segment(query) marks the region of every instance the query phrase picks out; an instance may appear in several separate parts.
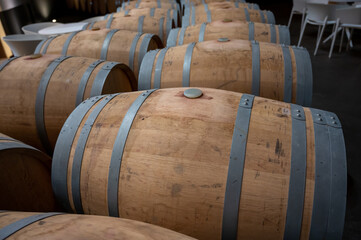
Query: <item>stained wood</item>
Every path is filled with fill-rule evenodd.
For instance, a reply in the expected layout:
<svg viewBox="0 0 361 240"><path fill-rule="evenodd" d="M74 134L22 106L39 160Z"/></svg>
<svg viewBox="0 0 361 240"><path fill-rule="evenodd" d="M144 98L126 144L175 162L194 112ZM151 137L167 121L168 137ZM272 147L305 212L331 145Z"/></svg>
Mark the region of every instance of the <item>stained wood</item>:
<svg viewBox="0 0 361 240"><path fill-rule="evenodd" d="M135 16L127 15L128 16L118 17L114 18L111 24L110 29L117 29L133 31L138 32L138 26L139 16ZM159 35L160 29L160 23L161 25L160 18L148 17L147 15L144 19L142 31L144 33L150 33L154 34ZM167 21L163 21L163 36L159 36L163 39L163 44L166 45L166 41L168 36L167 25ZM93 27L94 28L106 29L107 25L108 20L103 20L105 21L100 21L95 23ZM175 23L172 19L171 29L175 27Z"/></svg>
<svg viewBox="0 0 361 240"><path fill-rule="evenodd" d="M26 56L16 59L6 66L0 73L0 87L1 91L0 98L0 131L39 149L44 149L38 136L35 119L35 103L40 81L49 64L60 55L44 55L36 60ZM66 119L75 107L77 91L81 79L87 69L97 59L78 57L72 57L62 62L55 70L50 79L46 92L44 106L44 112L45 128L47 132L51 146L54 146L60 130ZM105 80L105 84L99 90L102 94L131 91L134 84L135 79L130 69L124 65L120 64L111 70ZM90 93L93 85L94 80L101 69L107 63L105 62L96 67L90 76L87 83L84 95L84 99L90 97Z"/></svg>
<svg viewBox="0 0 361 240"><path fill-rule="evenodd" d="M8 239L45 239L63 239L76 240L83 239L96 240L100 239L121 240L127 239L154 240L162 239L166 240L170 239L181 240L191 240L192 238L163 228L149 224L140 222L123 219L107 217L67 214L63 214L46 218L31 224L10 236ZM0 229L10 224L28 217L40 214L42 213L10 212L0 213Z"/></svg>
<svg viewBox="0 0 361 240"><path fill-rule="evenodd" d="M242 8L230 8L220 9L214 8L216 9L211 9L209 10L211 14L211 19L212 23L214 21L228 19L234 20L247 21L245 10ZM265 23L269 23L269 20L266 11L260 10L248 9L250 20L252 22L258 22L262 23L261 11L263 12ZM207 12L204 11L204 8L199 8L201 9L196 9L195 14L195 24L200 24L204 22L207 22ZM186 15L182 18L189 18L189 23L192 23L192 14Z"/></svg>
<svg viewBox="0 0 361 240"><path fill-rule="evenodd" d="M51 168L51 158L45 154L35 149L31 149L28 145L23 145L22 149L14 147L4 150L0 150L0 190L1 194L0 201L0 210L27 211L58 211L59 207L56 202L52 191L50 170ZM0 133L0 149L3 144L10 143L16 143L20 144L22 143L5 135Z"/></svg>
<svg viewBox="0 0 361 240"><path fill-rule="evenodd" d="M107 35L112 30L108 29L103 29L99 30L85 30L78 33L72 38L68 48L67 55L93 58L100 59L104 41ZM113 35L109 45L107 55L105 60L110 61L114 61L123 63L129 66L130 64L130 52L133 41L137 34L137 32L125 30L120 30ZM136 43L136 50L133 59L133 70L137 78L141 58L139 58L139 52L144 51L145 52L159 48L163 48L163 44L157 35L153 35L148 44L143 44L144 49L141 48L143 41L147 34L143 34ZM57 36L48 46L46 53L49 54L62 54L63 49L66 42L71 33ZM43 52L44 46L43 46L39 52ZM136 84L134 86L136 90Z"/></svg>
<svg viewBox="0 0 361 240"><path fill-rule="evenodd" d="M120 217L152 223L200 239L221 239L223 208L232 140L241 93L205 88L201 88L203 95L197 99L184 98L183 92L186 88L158 89L148 97L137 113L127 138L121 164L118 192L118 204ZM239 212L238 239L275 239L283 239L287 209L291 162L292 122L290 104L258 97L255 97L251 114L245 154L245 163ZM115 140L125 115L134 101L143 92L133 92L119 95L109 102L99 114L88 137L83 156L80 177L80 190L83 209L86 214L108 215L107 191L109 167ZM304 108L306 112L307 142L307 177L302 231L307 237L310 227L314 186L314 138L313 121L308 109ZM71 177L73 160L81 130L87 120L86 116L78 127L74 141L71 143L71 151L68 164L68 177L66 182L69 196L72 200ZM94 106L88 113L93 111Z"/></svg>
<svg viewBox="0 0 361 240"><path fill-rule="evenodd" d="M216 40L220 38L239 39L248 40L250 39L249 32L249 23L236 20L220 20L218 21L214 21L206 25L204 37L204 41L211 40ZM271 33L270 24L258 23L254 23L254 40L264 42L271 42ZM186 44L194 42L198 42L202 24L198 24L194 26L188 26L186 28L183 40L183 44ZM279 25L275 25L276 33L276 43L280 43ZM179 45L179 38L181 34L179 30L176 43Z"/></svg>
<svg viewBox="0 0 361 240"><path fill-rule="evenodd" d="M196 43L194 48L191 60L190 71L190 87L207 87L232 91L248 93L252 93L252 84L253 80L252 71L252 45L250 41L242 40L231 40L227 42L220 42L215 40ZM282 47L275 44L260 42L260 91L259 93L261 97L284 101L284 61ZM186 50L189 45L182 45L169 48L166 53L161 70L161 81L160 88L166 88L179 87L183 86L183 72ZM305 69L297 68L295 59L292 58L293 75L292 92L292 102L297 103L295 96L297 91L297 71L304 73ZM154 60L151 72L145 72L146 68L141 68L138 81L142 82L146 78L141 78L142 74L147 77L151 75L151 83L150 88L154 88L154 75L156 62L158 58ZM289 47L290 52L293 53L293 49ZM139 86L142 91L142 86L140 82ZM306 104L303 102L298 102L298 104ZM311 91L305 87L305 91ZM306 62L311 59L305 59Z"/></svg>
<svg viewBox="0 0 361 240"><path fill-rule="evenodd" d="M123 10L123 7L121 7L121 11L128 10L136 8L137 2L138 2L138 8L155 8L172 9L177 9L177 3L175 2L172 3L171 1L167 0L161 0L160 2L161 4L159 8L158 4L156 0L139 0L141 1L135 1L125 2L126 4Z"/></svg>

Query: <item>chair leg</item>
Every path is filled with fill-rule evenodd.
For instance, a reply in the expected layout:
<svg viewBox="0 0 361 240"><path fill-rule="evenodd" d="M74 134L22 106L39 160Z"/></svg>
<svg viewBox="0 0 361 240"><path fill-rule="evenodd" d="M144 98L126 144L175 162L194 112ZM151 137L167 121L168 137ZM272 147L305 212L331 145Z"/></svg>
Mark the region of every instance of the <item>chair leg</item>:
<svg viewBox="0 0 361 240"><path fill-rule="evenodd" d="M317 42L320 36L321 28L323 25L319 25L318 27L317 40Z"/></svg>
<svg viewBox="0 0 361 240"><path fill-rule="evenodd" d="M324 20L324 21L321 32L320 31L320 35L317 40L316 47L314 53L314 55L316 55L319 47L320 42L322 38L323 33L325 29L328 17L326 16Z"/></svg>
<svg viewBox="0 0 361 240"><path fill-rule="evenodd" d="M343 26L342 28L342 32L340 45L339 49L339 53L341 53L342 49L344 34L345 32Z"/></svg>
<svg viewBox="0 0 361 240"><path fill-rule="evenodd" d="M338 18L336 22L336 25L334 29L335 29L334 33L335 33L333 38L332 41L331 47L330 49L329 56L327 57L331 58L333 50L337 35L337 30L339 26L340 21L339 18Z"/></svg>
<svg viewBox="0 0 361 240"><path fill-rule="evenodd" d="M305 21L306 12L306 8L304 8L302 13L302 17L300 30L300 34L301 34L302 28Z"/></svg>
<svg viewBox="0 0 361 240"><path fill-rule="evenodd" d="M301 43L305 29L305 28L307 24L307 19L308 21L307 15L306 18L302 27L300 36L299 41L297 46L299 47Z"/></svg>
<svg viewBox="0 0 361 240"><path fill-rule="evenodd" d="M294 13L293 9L292 9L289 20L288 24L288 28L289 28L293 17Z"/></svg>
<svg viewBox="0 0 361 240"><path fill-rule="evenodd" d="M323 45L324 44L330 40L331 39L332 39L335 33L334 34L334 30L333 30L332 34L330 34L327 38L322 41ZM342 30L342 29L340 26L337 31L337 33Z"/></svg>
<svg viewBox="0 0 361 240"><path fill-rule="evenodd" d="M352 41L353 29L351 29L351 33L349 33L349 39L346 47L346 51L350 50L349 49L350 46L352 49L353 45L352 47ZM348 30L350 29L346 28L346 32L350 31Z"/></svg>

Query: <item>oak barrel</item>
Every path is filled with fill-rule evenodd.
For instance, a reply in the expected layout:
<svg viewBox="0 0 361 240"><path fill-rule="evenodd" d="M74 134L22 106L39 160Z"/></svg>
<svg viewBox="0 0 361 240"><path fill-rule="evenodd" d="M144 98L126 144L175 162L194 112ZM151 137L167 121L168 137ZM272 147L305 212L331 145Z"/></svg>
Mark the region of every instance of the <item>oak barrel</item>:
<svg viewBox="0 0 361 240"><path fill-rule="evenodd" d="M164 49L151 51L146 54L142 62L138 79L138 90L144 90L154 88L189 87L207 87L247 93L276 100L295 103L306 106L310 106L312 101L312 91L313 83L311 59L306 49L269 43L243 40L230 40L222 37L221 39L188 44Z"/></svg>
<svg viewBox="0 0 361 240"><path fill-rule="evenodd" d="M107 12L107 0L91 0L92 2L92 12L96 15L105 15Z"/></svg>
<svg viewBox="0 0 361 240"><path fill-rule="evenodd" d="M52 169L52 182L57 198L65 207L78 213L117 216L155 224L200 239L265 239L295 239L322 236L314 239L321 239L329 234L340 240L344 221L346 198L346 155L341 125L335 114L323 111L239 93L214 89L198 89L176 88L127 93L88 100L75 109L64 125L55 148Z"/></svg>
<svg viewBox="0 0 361 240"><path fill-rule="evenodd" d="M114 17L111 15L107 20L95 22L94 24L90 24L85 28L88 29L98 28L103 29L119 29L124 30L135 31L145 33L150 33L158 35L162 41L165 46L167 39L169 33L172 28L175 28L175 24L172 18L158 18L147 16L132 16L128 15L121 17Z"/></svg>
<svg viewBox="0 0 361 240"><path fill-rule="evenodd" d="M228 19L233 20L237 20L251 22L258 22L272 24L276 23L273 13L271 11L250 9L246 8L240 8L218 9L211 9L205 12L203 8L197 10L193 7L194 10L188 15L185 15L190 12L185 9L185 14L182 18L182 27L186 27L192 25L200 24L204 22L210 22L220 20Z"/></svg>
<svg viewBox="0 0 361 240"><path fill-rule="evenodd" d="M183 28L172 29L169 34L167 42L167 47L186 44L194 42L200 42L208 40L214 40L222 38L252 40L290 45L290 33L287 26L248 22L227 20L217 21L209 23L198 24L194 26L190 26Z"/></svg>
<svg viewBox="0 0 361 240"><path fill-rule="evenodd" d="M60 35L54 38L50 38L48 41L44 41L38 45L36 53L58 54L74 56L87 57L99 59L126 63L134 72L137 78L141 61L147 51L156 49L163 48L163 44L158 36L153 34L144 34L126 30L95 29L93 30L87 30L66 34Z"/></svg>
<svg viewBox="0 0 361 240"><path fill-rule="evenodd" d="M0 190L1 194L0 201L0 209L4 210L25 211L55 211L59 208L56 203L51 184L51 158L45 154L34 148L0 133Z"/></svg>
<svg viewBox="0 0 361 240"><path fill-rule="evenodd" d="M34 55L10 59L0 64L0 103L0 132L26 143L41 150L45 150L50 154L63 124L72 110L86 98L103 94L131 91L136 87L136 81L133 72L124 64L116 62L109 62L91 58L77 57L61 57L58 55Z"/></svg>
<svg viewBox="0 0 361 240"><path fill-rule="evenodd" d="M157 8L170 9L174 9L180 12L180 8L177 2L173 0L139 0L135 1L125 1L121 4L122 5L116 9L120 12L136 8Z"/></svg>
<svg viewBox="0 0 361 240"><path fill-rule="evenodd" d="M180 19L179 12L176 10L172 9L152 8L135 8L133 9L127 10L120 12L115 13L114 12L113 17L122 17L127 15L134 16L144 16L155 17L156 19L165 18L169 19L173 19L176 27L180 27ZM112 14L105 16L105 19L108 19L111 15Z"/></svg>
<svg viewBox="0 0 361 240"><path fill-rule="evenodd" d="M11 212L0 212L0 239L21 239L48 240L57 239L78 240L82 239L93 240L97 240L101 239L108 240L132 240L136 239L141 240L167 240L171 239L180 240L192 240L193 238L153 225L130 220L116 218L97 216L93 216L69 214L54 212L41 213L29 212Z"/></svg>
<svg viewBox="0 0 361 240"><path fill-rule="evenodd" d="M191 4L197 6L199 5L212 3L217 2L229 2L236 3L236 2L244 4L247 1L243 0L180 0L180 1L182 8L183 9L184 9L186 5ZM259 8L258 4L252 3L249 4L256 5L255 8L259 9Z"/></svg>

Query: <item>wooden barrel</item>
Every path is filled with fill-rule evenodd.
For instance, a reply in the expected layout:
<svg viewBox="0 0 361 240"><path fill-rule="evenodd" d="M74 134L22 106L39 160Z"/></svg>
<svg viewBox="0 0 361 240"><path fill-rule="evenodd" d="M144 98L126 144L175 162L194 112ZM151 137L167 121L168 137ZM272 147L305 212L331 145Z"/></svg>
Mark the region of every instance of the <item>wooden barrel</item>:
<svg viewBox="0 0 361 240"><path fill-rule="evenodd" d="M118 11L117 10L117 8L121 6L121 2L123 1L117 0L107 0L107 8L110 13Z"/></svg>
<svg viewBox="0 0 361 240"><path fill-rule="evenodd" d="M346 206L346 155L341 125L335 114L319 110L306 108L296 105L233 92L214 89L198 89L175 88L121 94L112 98L90 99L73 111L63 128L55 148L52 169L52 182L57 198L67 209L88 214L118 216L158 225L200 239L265 239L300 239L306 239L330 234L337 239L341 239Z"/></svg>
<svg viewBox="0 0 361 240"><path fill-rule="evenodd" d="M2 103L0 107L0 132L6 134L41 150L45 149L50 155L62 126L72 110L86 98L103 94L131 91L136 86L135 77L131 70L124 64L119 63L80 57L61 57L58 55L36 55L10 59L0 64L0 102Z"/></svg>
<svg viewBox="0 0 361 240"><path fill-rule="evenodd" d="M203 8L197 10L193 8L189 15L186 15L188 11L185 9L185 14L182 18L182 27L186 27L190 25L194 25L199 24L206 22L210 22L220 20L228 19L233 20L237 20L251 22L258 22L272 24L276 24L275 19L273 13L270 11L249 9L247 8L241 8L219 9L212 9L205 12Z"/></svg>
<svg viewBox="0 0 361 240"><path fill-rule="evenodd" d="M180 19L179 12L176 10L172 9L152 8L135 8L133 9L127 10L120 12L115 13L114 12L113 17L123 17L128 15L133 16L146 16L153 17L158 19L163 18L173 19L175 23L175 26L180 26ZM112 15L107 15L109 16L105 16L105 19L107 19Z"/></svg>
<svg viewBox="0 0 361 240"><path fill-rule="evenodd" d="M168 0L139 0L137 1L124 1L121 5L121 6L117 8L117 11L123 12L122 11L133 9L136 8L157 8L170 9L174 9L180 12L180 8L177 2L176 1Z"/></svg>
<svg viewBox="0 0 361 240"><path fill-rule="evenodd" d="M306 49L302 48L253 41L220 39L197 43L193 43L164 49L151 51L145 55L141 65L138 80L138 90L144 90L154 88L189 87L207 87L232 91L248 93L259 96L282 101L295 103L306 106L310 106L312 101L312 67L310 57Z"/></svg>
<svg viewBox="0 0 361 240"><path fill-rule="evenodd" d="M80 1L82 0L73 0L73 5L75 10L80 10Z"/></svg>
<svg viewBox="0 0 361 240"><path fill-rule="evenodd" d="M131 240L135 239L144 240L152 240L159 239L166 240L170 239L181 240L192 240L193 238L162 228L145 223L129 220L116 218L97 216L78 215L53 212L44 213L24 212L0 212L0 239L33 239L38 240L57 239L80 240L78 239L97 240L101 239L116 240Z"/></svg>
<svg viewBox="0 0 361 240"><path fill-rule="evenodd" d="M51 184L51 158L45 154L34 148L0 133L0 190L1 194L0 201L0 209L4 210L25 211L55 211L59 209L56 203Z"/></svg>
<svg viewBox="0 0 361 240"><path fill-rule="evenodd" d="M241 4L245 4L247 2L244 0L182 0L180 1L182 8L183 9L184 9L186 5L191 4L196 6L206 4L217 2L228 2L235 3L237 2ZM253 6L257 9L260 9L258 5L259 4L251 3L249 4L255 5Z"/></svg>
<svg viewBox="0 0 361 240"><path fill-rule="evenodd" d="M103 29L119 29L124 30L135 31L145 33L150 33L158 35L162 41L165 46L167 39L169 33L172 28L175 28L175 22L170 18L165 18L163 17L159 18L144 16L132 16L128 15L121 17L113 17L113 15L110 15L107 20L95 22L94 24L90 24L85 28L88 29L98 28Z"/></svg>
<svg viewBox="0 0 361 240"><path fill-rule="evenodd" d="M107 12L107 0L90 0L93 2L92 7L92 12L96 15L105 15Z"/></svg>
<svg viewBox="0 0 361 240"><path fill-rule="evenodd" d="M177 28L170 31L167 42L167 47L170 47L178 45L187 44L194 42L200 42L210 40L214 40L222 38L252 40L290 45L290 33L287 26L259 23L235 21L231 20L223 20L221 21L216 21L209 23L204 23L193 26L189 26L185 28Z"/></svg>
<svg viewBox="0 0 361 240"><path fill-rule="evenodd" d="M88 0L85 2L86 6L86 12L90 13L94 13L93 12L97 15L98 15L98 13L93 11L94 5L95 0Z"/></svg>
<svg viewBox="0 0 361 240"><path fill-rule="evenodd" d="M96 29L92 30L85 30L73 33L65 34L49 39L47 45L47 42L40 43L37 49L37 53L58 54L74 56L87 57L111 61L121 62L126 64L134 71L136 78L137 78L141 62L146 52L153 49L163 48L163 45L159 37L153 34L145 34L125 30Z"/></svg>

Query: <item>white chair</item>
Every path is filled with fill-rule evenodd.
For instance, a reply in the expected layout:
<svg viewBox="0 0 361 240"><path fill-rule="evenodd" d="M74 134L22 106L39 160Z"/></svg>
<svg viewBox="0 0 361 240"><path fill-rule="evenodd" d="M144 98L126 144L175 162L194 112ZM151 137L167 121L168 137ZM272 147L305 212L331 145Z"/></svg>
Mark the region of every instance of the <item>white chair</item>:
<svg viewBox="0 0 361 240"><path fill-rule="evenodd" d="M334 25L335 28L336 21L335 14L334 14L336 7L336 5L330 5L322 3L313 3L316 2L315 0L311 1L313 2L309 1L306 4L307 9L306 13L307 13L305 20L302 27L300 38L298 44L298 46L300 46L307 23L308 24L315 25L319 26L318 30L318 34L316 43L316 47L314 53L314 55L316 55L319 47L320 42L324 32L326 26L329 25Z"/></svg>
<svg viewBox="0 0 361 240"><path fill-rule="evenodd" d="M289 20L288 24L288 28L289 28L294 14L302 14L302 18L301 27L302 28L306 11L306 0L293 0L293 5Z"/></svg>
<svg viewBox="0 0 361 240"><path fill-rule="evenodd" d="M342 29L341 41L339 51L340 53L342 49L343 40L345 31L346 31L348 37L348 41L346 49L347 50L350 45L351 40L352 38L353 30L356 29L361 29L361 8L352 7L349 7L345 8L341 8L336 10L335 14L337 18L336 25L336 26L333 32L333 37L331 46L329 54L329 58L331 58L335 42L340 28ZM351 28L351 33L350 31Z"/></svg>

